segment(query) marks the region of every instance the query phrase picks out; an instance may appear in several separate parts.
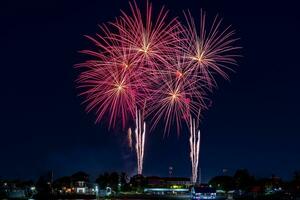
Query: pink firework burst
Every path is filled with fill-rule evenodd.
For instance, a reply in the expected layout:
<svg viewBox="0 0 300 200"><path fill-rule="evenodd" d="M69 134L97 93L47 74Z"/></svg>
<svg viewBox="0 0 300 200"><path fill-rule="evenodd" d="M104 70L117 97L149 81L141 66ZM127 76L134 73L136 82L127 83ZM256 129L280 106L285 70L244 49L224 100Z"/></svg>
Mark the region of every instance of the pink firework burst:
<svg viewBox="0 0 300 200"><path fill-rule="evenodd" d="M89 113L91 110L95 110L97 115L97 121L101 120L104 115L109 116L109 124L114 126L118 117L120 117L122 121L122 126L125 127L125 124L129 118L133 116L135 112L135 102L137 101L136 88L140 83L135 81L131 76L130 73L119 72L121 71L116 65L115 67L105 68L101 69L101 67L97 68L97 67L88 69L87 71L81 73L80 77L78 78L78 82L80 82L80 87L85 90L80 95L84 95L86 99L84 103L88 103L86 109Z"/></svg>
<svg viewBox="0 0 300 200"><path fill-rule="evenodd" d="M96 112L97 117L96 122L100 121L104 116L108 116L109 120L109 126L115 126L118 119L122 122L122 127L125 128L127 121L135 117L135 108L145 97L142 96L146 94L144 91L146 87L145 83L142 79L143 75L143 71L138 68L137 58L130 48L125 48L123 44L119 41L114 39L114 33L110 32L107 26L103 25L101 28L103 35L96 34L96 38L94 38L87 36L96 46L98 51L86 50L80 51L83 53L91 56L94 58L76 66L83 68L83 70L78 79L79 86L82 90L81 95L85 96L86 100L83 102L87 104L86 110L89 112L93 110Z"/></svg>
<svg viewBox="0 0 300 200"><path fill-rule="evenodd" d="M181 122L184 121L188 123L190 115L198 115L199 111L205 107L204 101L205 97L205 90L198 87L198 81L195 77L187 67L187 59L179 55L177 55L168 60L168 64L165 70L156 70L157 74L154 76L155 78L151 84L152 88L152 93L151 100L148 107L153 123L154 128L160 120L164 120L165 124L165 133L169 131L172 126L175 122L178 134L181 127Z"/></svg>
<svg viewBox="0 0 300 200"><path fill-rule="evenodd" d="M221 25L222 20L216 16L210 26L207 22L206 13L201 10L199 31L190 12L185 12L186 26L184 26L183 36L184 40L183 39L181 45L183 52L183 54L189 61L188 67L197 78L206 84L210 88L217 85L214 78L214 72L220 75L226 79L228 79L228 75L226 74L226 70L231 70L230 65L237 65L236 58L238 57L234 50L241 48L234 46L234 42L239 39L234 37L234 32L229 26L222 30Z"/></svg>
<svg viewBox="0 0 300 200"><path fill-rule="evenodd" d="M174 19L168 20L168 12L166 9L162 8L156 18L153 15L152 4L147 1L146 10L142 13L135 1L132 3L130 3L130 14L128 14L123 11L121 17L111 24L116 27L118 31L118 35L115 35L117 40L122 42L125 46L125 47L133 50L139 59L140 64L149 68L161 66L167 63L166 60L169 57L173 55L174 49L178 47L179 36L180 32L180 25L175 17Z"/></svg>

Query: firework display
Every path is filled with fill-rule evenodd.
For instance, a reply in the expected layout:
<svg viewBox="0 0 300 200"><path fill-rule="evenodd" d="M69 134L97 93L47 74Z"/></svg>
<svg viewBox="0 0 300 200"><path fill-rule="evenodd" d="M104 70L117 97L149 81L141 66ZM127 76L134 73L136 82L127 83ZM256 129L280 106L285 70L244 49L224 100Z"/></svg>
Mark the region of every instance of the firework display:
<svg viewBox="0 0 300 200"><path fill-rule="evenodd" d="M153 13L152 6L148 1L146 7L143 11L138 7L137 2L130 3L130 12L121 11L121 15L113 21L101 26L101 32L94 37L86 36L95 46L95 50L86 50L80 51L93 58L76 65L81 71L77 81L80 93L84 98L87 112L95 111L96 115L96 123L107 118L109 127L122 126L123 129L128 129L128 136L129 146L132 147L134 141L137 156L138 174L142 174L144 153L144 146L146 138L146 121L152 131L160 121L164 121L164 132L168 133L172 127L176 127L178 134L183 122L190 127L190 142L192 169L192 181L196 183L200 148L200 132L197 126L202 111L206 109L207 95L216 85L215 74L228 79L227 71L231 65L236 65L235 45L234 31L229 27L221 28L221 20L217 17L209 24L205 13L201 11L200 20L200 26L196 26L193 18L190 12L185 12L183 23L177 18L169 17L167 9L161 8L156 16ZM196 27L200 27L198 31ZM132 126L131 122L135 122Z"/></svg>

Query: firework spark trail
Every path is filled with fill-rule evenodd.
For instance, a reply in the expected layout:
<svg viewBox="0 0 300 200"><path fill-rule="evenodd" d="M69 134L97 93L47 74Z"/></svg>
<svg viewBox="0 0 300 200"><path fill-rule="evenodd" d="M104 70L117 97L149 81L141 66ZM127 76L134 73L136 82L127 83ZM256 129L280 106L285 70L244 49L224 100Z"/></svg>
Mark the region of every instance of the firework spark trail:
<svg viewBox="0 0 300 200"><path fill-rule="evenodd" d="M130 127L128 130L128 131L127 135L128 145L131 150L132 148L132 132Z"/></svg>
<svg viewBox="0 0 300 200"><path fill-rule="evenodd" d="M136 144L135 145L137 158L138 174L142 174L143 169L144 153L145 136L146 130L146 124L144 121L142 124L142 119L141 112L140 110L136 110L136 119L135 136L135 140Z"/></svg>
<svg viewBox="0 0 300 200"><path fill-rule="evenodd" d="M190 155L192 166L192 182L195 183L197 182L198 172L199 157L200 149L200 129L196 134L196 126L195 119L190 118L190 140L189 138L190 145Z"/></svg>

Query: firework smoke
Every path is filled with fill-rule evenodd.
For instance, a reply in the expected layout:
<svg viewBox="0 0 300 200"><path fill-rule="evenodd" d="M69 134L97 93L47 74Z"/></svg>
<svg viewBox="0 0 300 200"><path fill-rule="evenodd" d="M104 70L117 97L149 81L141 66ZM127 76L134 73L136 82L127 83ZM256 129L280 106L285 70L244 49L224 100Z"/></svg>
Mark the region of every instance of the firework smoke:
<svg viewBox="0 0 300 200"><path fill-rule="evenodd" d="M195 183L197 182L198 172L199 157L200 147L200 129L196 134L196 126L195 119L192 119L191 117L190 124L190 140L189 138L190 146L190 155L192 166L192 182Z"/></svg>

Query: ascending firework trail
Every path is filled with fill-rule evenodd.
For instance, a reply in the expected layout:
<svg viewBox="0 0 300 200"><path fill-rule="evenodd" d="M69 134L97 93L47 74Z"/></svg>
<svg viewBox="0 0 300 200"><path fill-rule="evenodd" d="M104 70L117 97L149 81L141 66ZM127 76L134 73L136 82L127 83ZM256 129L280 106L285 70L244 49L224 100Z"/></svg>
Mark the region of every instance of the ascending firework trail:
<svg viewBox="0 0 300 200"><path fill-rule="evenodd" d="M142 121L141 111L136 110L136 125L134 133L135 139L135 146L137 157L137 171L139 175L141 175L143 170L144 151L145 138L146 132L146 123ZM132 133L131 129L129 129L129 132Z"/></svg>
<svg viewBox="0 0 300 200"><path fill-rule="evenodd" d="M196 120L192 119L190 121L190 140L189 138L190 146L190 157L192 165L192 182L195 183L197 182L198 172L199 157L200 147L200 130L197 131L195 121Z"/></svg>

